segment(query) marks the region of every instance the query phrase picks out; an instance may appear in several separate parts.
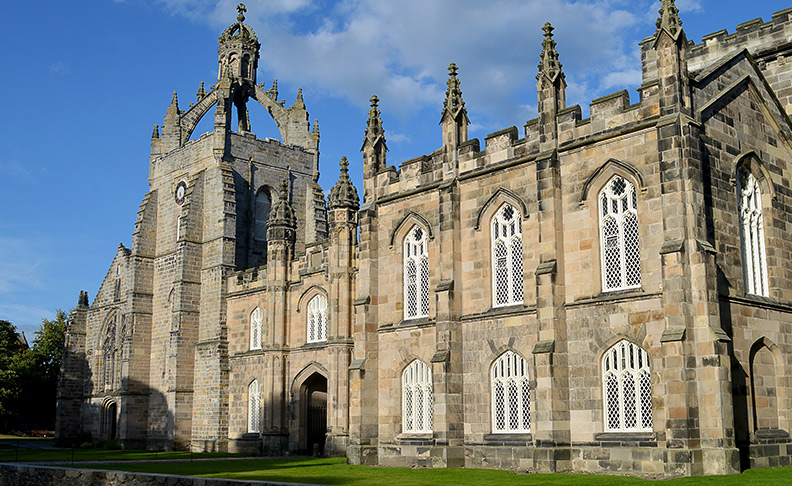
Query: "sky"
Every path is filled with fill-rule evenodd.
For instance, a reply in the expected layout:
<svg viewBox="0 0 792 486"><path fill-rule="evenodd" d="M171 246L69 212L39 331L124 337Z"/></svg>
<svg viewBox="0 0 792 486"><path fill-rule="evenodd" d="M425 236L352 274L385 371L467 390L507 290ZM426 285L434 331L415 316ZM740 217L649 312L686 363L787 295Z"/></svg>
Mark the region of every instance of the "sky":
<svg viewBox="0 0 792 486"><path fill-rule="evenodd" d="M161 124L174 90L178 92L181 109L194 102L201 80L208 86L217 81L217 38L236 18L236 0L46 0L35 3L8 1L0 18L0 41L3 63L0 91L6 93L0 118L0 319L10 321L32 340L42 318L52 319L58 307L67 311L75 306L81 289L93 300L120 243L129 247L137 210L148 189L147 171L153 125ZM580 104L586 117L590 100L627 88L634 103L641 80L638 42L654 33L659 0L247 0L247 21L262 43L257 78L269 88L278 77L280 98L291 106L300 87L311 118L320 120L320 183L328 192L338 177L338 160L347 155L352 176L362 196L362 158L360 154L370 96L379 96L390 166L433 151L440 147L439 121L449 62L456 62L470 121L470 137L482 140L490 133L536 118L536 77L544 22L551 21L567 82L567 105ZM769 22L773 12L792 6L784 1L677 0L687 38L699 44L704 35L760 17ZM263 108L251 105L251 127L258 138L280 138L276 126ZM211 129L209 116L197 127L193 139Z"/></svg>

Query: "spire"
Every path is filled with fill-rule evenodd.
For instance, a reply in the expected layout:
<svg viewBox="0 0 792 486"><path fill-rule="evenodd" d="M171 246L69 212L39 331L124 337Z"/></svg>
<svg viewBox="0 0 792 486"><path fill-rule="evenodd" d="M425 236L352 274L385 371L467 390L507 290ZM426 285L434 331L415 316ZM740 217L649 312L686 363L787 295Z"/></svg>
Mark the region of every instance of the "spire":
<svg viewBox="0 0 792 486"><path fill-rule="evenodd" d="M170 111L172 107L173 108L178 112L178 100L177 93L175 90L173 93L171 102L168 111Z"/></svg>
<svg viewBox="0 0 792 486"><path fill-rule="evenodd" d="M449 74L449 78L447 82L446 98L444 104L443 115L447 112L451 117L452 119L456 119L460 114L467 115L465 105L460 87L460 82L457 76L457 72L458 68L456 64L452 62L448 68Z"/></svg>
<svg viewBox="0 0 792 486"><path fill-rule="evenodd" d="M676 40L682 31L681 26L682 22L678 15L679 11L675 5L674 0L661 0L661 7L658 11L660 15L656 23L658 35L661 30L665 30L672 39Z"/></svg>
<svg viewBox="0 0 792 486"><path fill-rule="evenodd" d="M349 178L348 169L349 163L345 155L340 162L340 174L339 179L331 190L329 197L329 209L340 208L346 208L359 209L359 198L356 189Z"/></svg>
<svg viewBox="0 0 792 486"><path fill-rule="evenodd" d="M378 97L374 95L370 98L371 108L368 112L369 117L367 121L364 138L364 145L368 142L371 147L375 147L380 140L384 144L385 142L384 131L382 127L382 122L378 108Z"/></svg>
<svg viewBox="0 0 792 486"><path fill-rule="evenodd" d="M196 97L197 101L201 101L206 95L206 93L204 87L204 82L200 82L200 86L198 92L196 93Z"/></svg>
<svg viewBox="0 0 792 486"><path fill-rule="evenodd" d="M318 139L320 135L319 128L319 124L318 119L314 119L313 129L312 130L312 134L314 138Z"/></svg>
<svg viewBox="0 0 792 486"><path fill-rule="evenodd" d="M157 139L160 137L159 130L159 125L155 124L151 138L153 139Z"/></svg>
<svg viewBox="0 0 792 486"><path fill-rule="evenodd" d="M297 96L295 101L292 107L293 108L305 110L306 107L304 103L303 97L302 88L300 88L299 87Z"/></svg>
<svg viewBox="0 0 792 486"><path fill-rule="evenodd" d="M269 219L267 223L268 229L277 226L285 226L291 228L296 228L296 219L294 211L288 200L288 182L286 178L281 181L280 188L279 200L272 206Z"/></svg>
<svg viewBox="0 0 792 486"><path fill-rule="evenodd" d="M563 76L562 65L558 60L559 55L556 49L556 43L553 38L553 33L554 28L548 21L542 28L545 37L542 43L543 49L540 56L541 60L538 66L539 72L537 79L544 75L553 82L559 76Z"/></svg>

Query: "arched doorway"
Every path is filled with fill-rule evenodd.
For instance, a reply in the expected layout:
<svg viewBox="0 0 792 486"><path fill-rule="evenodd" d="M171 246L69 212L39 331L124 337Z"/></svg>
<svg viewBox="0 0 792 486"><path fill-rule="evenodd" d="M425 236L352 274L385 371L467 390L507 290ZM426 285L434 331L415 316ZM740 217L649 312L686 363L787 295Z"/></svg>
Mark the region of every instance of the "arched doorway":
<svg viewBox="0 0 792 486"><path fill-rule="evenodd" d="M306 417L305 438L305 443L309 454L317 452L321 455L324 450L327 427L327 379L319 373L314 373L305 381L303 402L305 409L304 417Z"/></svg>
<svg viewBox="0 0 792 486"><path fill-rule="evenodd" d="M117 426L118 406L115 401L110 400L103 403L101 417L101 438L104 440L116 440L117 436Z"/></svg>

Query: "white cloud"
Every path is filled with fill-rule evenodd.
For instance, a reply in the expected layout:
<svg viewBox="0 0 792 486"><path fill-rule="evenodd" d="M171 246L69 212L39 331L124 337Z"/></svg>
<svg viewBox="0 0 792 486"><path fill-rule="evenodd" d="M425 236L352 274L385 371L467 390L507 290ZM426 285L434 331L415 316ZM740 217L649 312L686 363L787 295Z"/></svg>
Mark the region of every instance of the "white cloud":
<svg viewBox="0 0 792 486"><path fill-rule="evenodd" d="M0 294L26 289L40 289L44 287L42 275L43 262L38 253L37 245L31 245L30 241L17 238L1 237L0 242Z"/></svg>
<svg viewBox="0 0 792 486"><path fill-rule="evenodd" d="M376 0L342 0L328 6L304 0L253 0L247 2L246 22L254 28L262 45L260 70L272 73L284 82L301 86L317 94L344 98L364 109L370 96L376 93L392 115L403 117L427 107L440 107L448 73L445 69L451 61L458 63L463 93L470 111L478 113L484 126L490 119L519 125L536 114L526 114L526 107L535 102L534 86L542 39L541 26L550 20L555 27L556 40L568 82L586 88L635 87L636 83L634 48L623 40L624 31L644 21L647 2L625 2L618 0L545 1L535 0L495 0L486 3L475 0L406 0L395 2ZM159 0L167 11L221 29L234 22L236 1L224 0L217 3L206 0ZM585 91L568 93L569 101L587 104L590 98ZM591 78L605 76L601 86ZM688 8L695 8L696 0L687 0ZM289 104L295 95L283 93Z"/></svg>

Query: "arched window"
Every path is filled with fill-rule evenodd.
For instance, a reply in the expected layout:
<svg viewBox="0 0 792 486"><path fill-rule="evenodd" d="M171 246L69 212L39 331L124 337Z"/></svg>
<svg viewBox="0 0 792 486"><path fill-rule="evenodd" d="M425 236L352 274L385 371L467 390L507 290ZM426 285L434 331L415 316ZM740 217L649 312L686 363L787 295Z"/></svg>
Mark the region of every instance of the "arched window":
<svg viewBox="0 0 792 486"><path fill-rule="evenodd" d="M257 307L252 312L250 316L250 350L257 350L262 348L262 313L261 309Z"/></svg>
<svg viewBox="0 0 792 486"><path fill-rule="evenodd" d="M410 319L428 316L429 303L428 290L428 255L426 231L416 225L410 231L404 242L404 294L405 298L404 319Z"/></svg>
<svg viewBox="0 0 792 486"><path fill-rule="evenodd" d="M307 308L307 343L315 342L326 341L327 337L327 300L324 295L318 294L309 301Z"/></svg>
<svg viewBox="0 0 792 486"><path fill-rule="evenodd" d="M507 202L497 211L492 220L492 267L493 277L492 281L494 307L518 304L523 303L523 262L521 228L521 218L519 212Z"/></svg>
<svg viewBox="0 0 792 486"><path fill-rule="evenodd" d="M431 433L433 424L433 396L432 373L428 365L416 359L405 368L402 374L402 399L403 433Z"/></svg>
<svg viewBox="0 0 792 486"><path fill-rule="evenodd" d="M250 384L248 390L248 433L256 433L260 432L261 414L261 402L259 381L253 380Z"/></svg>
<svg viewBox="0 0 792 486"><path fill-rule="evenodd" d="M638 288L641 284L641 277L639 239L637 216L637 196L635 188L631 183L619 175L612 177L599 194L600 237L603 291L612 291Z"/></svg>
<svg viewBox="0 0 792 486"><path fill-rule="evenodd" d="M623 339L607 351L603 357L602 364L605 431L622 432L641 432L652 431L652 396L649 357L643 349Z"/></svg>
<svg viewBox="0 0 792 486"><path fill-rule="evenodd" d="M492 429L493 433L530 433L530 391L527 362L523 357L511 351L507 351L498 358L493 364L491 370Z"/></svg>
<svg viewBox="0 0 792 486"><path fill-rule="evenodd" d="M739 208L741 225L740 229L743 260L743 268L746 293L761 296L768 296L768 284L761 195L759 184L752 173L745 168L741 168L738 179Z"/></svg>
<svg viewBox="0 0 792 486"><path fill-rule="evenodd" d="M267 187L263 187L256 193L255 206L255 222L254 233L255 239L260 241L265 242L267 238L267 224L271 208L271 198Z"/></svg>

